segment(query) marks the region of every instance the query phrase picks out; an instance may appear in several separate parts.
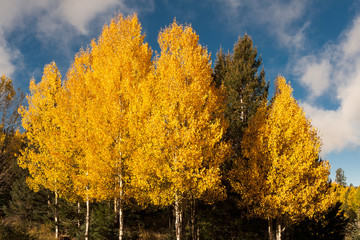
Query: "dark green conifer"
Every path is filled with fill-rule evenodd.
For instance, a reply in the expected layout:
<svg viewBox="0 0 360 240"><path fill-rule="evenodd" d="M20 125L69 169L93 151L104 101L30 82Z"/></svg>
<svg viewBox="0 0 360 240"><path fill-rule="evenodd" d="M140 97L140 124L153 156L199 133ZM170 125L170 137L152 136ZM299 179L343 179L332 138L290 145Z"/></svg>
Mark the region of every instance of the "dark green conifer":
<svg viewBox="0 0 360 240"><path fill-rule="evenodd" d="M225 115L229 123L229 127L226 134L225 138L233 143L233 146L235 157L241 156L241 141L243 133L249 119L256 111L261 101L267 99L268 95L268 84L265 80L265 73L263 68L259 70L263 60L258 55L257 48L253 46L253 42L250 36L246 34L239 39L234 46L233 53L225 54L221 49L217 55L217 60L214 69L214 81L217 86L221 86L225 87L227 106L225 111Z"/></svg>

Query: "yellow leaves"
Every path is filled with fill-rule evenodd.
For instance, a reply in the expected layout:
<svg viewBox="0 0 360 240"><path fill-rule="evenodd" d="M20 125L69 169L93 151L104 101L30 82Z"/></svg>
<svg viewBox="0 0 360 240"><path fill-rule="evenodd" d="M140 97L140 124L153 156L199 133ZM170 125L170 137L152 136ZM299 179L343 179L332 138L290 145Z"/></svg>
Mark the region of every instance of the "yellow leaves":
<svg viewBox="0 0 360 240"><path fill-rule="evenodd" d="M70 184L66 178L67 174L71 172L71 168L65 163L66 155L69 150L61 141L62 132L60 130L61 114L58 110L58 105L59 95L61 88L61 76L55 64L51 63L45 67L43 77L41 82L37 84L33 81L30 84L30 88L31 94L28 98L28 108L19 109L22 116L23 127L26 131L25 135L30 144L22 153L18 160L20 166L28 169L31 176L28 180L29 185L36 190L40 187L45 187L51 190L58 190L62 194L67 194L65 190L65 185Z"/></svg>
<svg viewBox="0 0 360 240"><path fill-rule="evenodd" d="M4 75L0 77L0 89L1 97L5 99L2 100L5 102L1 104L6 104L9 102L11 102L16 94L16 92L14 89L12 84L12 80Z"/></svg>
<svg viewBox="0 0 360 240"><path fill-rule="evenodd" d="M33 80L30 85L29 107L21 110L26 135L31 144L24 152L19 161L21 166L29 169L31 176L29 183L34 189L45 187L69 198L79 197L85 199L99 200L116 197L120 192L119 181L123 183L122 192L129 197L136 197L139 202L144 203L151 201L156 204L170 204L175 200L174 194L179 194L183 197L208 197L214 200L216 191L220 194L224 192L220 184L220 173L219 168L228 152L230 146L221 142L223 133L227 126L223 118L222 95L212 84L210 56L205 48L198 43L199 38L190 26L179 25L175 22L159 34L161 53L152 63L152 52L144 38L136 15L125 17L120 15L103 28L103 32L97 40L93 40L88 50L80 50L66 75L66 80L62 85L60 74L54 62L45 67L42 81L36 85Z"/></svg>
<svg viewBox="0 0 360 240"><path fill-rule="evenodd" d="M302 216L310 216L323 209L330 204L326 199L328 192L328 184L329 166L327 162L317 160L321 143L316 131L306 117L303 111L292 96L292 89L283 77L278 77L276 81L276 93L270 105L263 104L250 122L243 140L243 154L247 159L238 161L231 180L236 190L245 194L246 199L251 198L259 203L257 212L273 218L279 217L284 214L290 218L295 219Z"/></svg>
<svg viewBox="0 0 360 240"><path fill-rule="evenodd" d="M154 203L159 201L159 193L163 200L163 204L170 204L175 200L175 196L198 198L205 195L211 196L210 192L219 190L220 178L219 168L226 155L228 146L220 143L222 135L226 126L222 118L222 107L218 104L222 94L212 86L210 57L206 50L198 42L198 37L190 26L181 26L175 22L160 32L158 40L162 54L156 58L155 80L153 84L155 104L152 108L152 115L148 116L145 127L149 129L147 141L152 143L148 151L142 152L140 166L155 165L154 171L148 171L144 174L137 175L149 177L149 182L143 184L149 184L151 180L163 176L160 182L154 181L151 189L156 188L156 195L149 195ZM147 165L145 161L152 161ZM152 131L155 127L156 133Z"/></svg>

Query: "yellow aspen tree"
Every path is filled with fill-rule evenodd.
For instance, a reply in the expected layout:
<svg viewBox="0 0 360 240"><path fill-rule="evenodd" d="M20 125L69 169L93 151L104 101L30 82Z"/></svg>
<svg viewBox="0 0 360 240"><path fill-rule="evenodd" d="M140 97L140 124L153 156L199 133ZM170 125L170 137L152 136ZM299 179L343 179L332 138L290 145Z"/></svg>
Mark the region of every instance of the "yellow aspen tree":
<svg viewBox="0 0 360 240"><path fill-rule="evenodd" d="M119 239L123 238L123 205L128 195L127 191L129 179L127 162L130 158L133 147L129 134L129 122L133 121L129 112L130 106L134 104L132 100L138 93L139 86L150 71L152 64L151 60L152 52L148 45L144 42L144 36L141 32L141 26L136 15L125 18L121 15L112 20L108 26L104 26L102 34L97 41L92 41L89 49L81 52L76 56L74 63L68 73L65 85L70 96L69 109L73 109L71 116L77 116L75 126L80 145L85 158L80 169L87 169L80 174L84 178L79 180L78 189L85 189L84 193L79 193L80 196L86 196L86 201L92 200L117 199L119 203Z"/></svg>
<svg viewBox="0 0 360 240"><path fill-rule="evenodd" d="M144 139L136 141L140 146L136 148L136 152L132 155L131 168L132 186L142 191L144 199L156 204L163 205L175 204L175 220L176 236L178 240L183 239L182 232L182 207L186 200L197 199L206 197L211 198L224 193L220 183L220 167L228 150L228 145L221 141L226 125L223 116L223 99L222 94L212 83L210 56L205 48L199 44L199 37L190 26L182 26L175 22L160 32L158 39L161 51L160 55L155 59L155 76L149 77L153 82L149 84L150 88L146 93L141 101L145 105L143 114L146 120L138 121L139 125L133 129L139 129L138 137Z"/></svg>
<svg viewBox="0 0 360 240"><path fill-rule="evenodd" d="M91 149L96 148L95 141L93 141L93 127L88 118L88 114L92 114L90 107L91 105L91 97L85 81L90 78L90 55L88 51L81 50L76 56L74 61L67 74L67 80L64 85L66 90L64 94L64 100L61 105L66 112L63 112L63 120L64 130L74 133L71 137L71 143L73 148L76 149L76 154L73 159L73 164L77 170L73 176L73 190L80 200L86 202L85 233L85 239L89 239L90 211L90 201L94 199L93 193L98 189L101 193L101 188L97 182L93 181L92 174L93 176L92 165L97 164L96 159L92 159Z"/></svg>
<svg viewBox="0 0 360 240"><path fill-rule="evenodd" d="M231 183L235 191L242 195L243 204L249 206L254 215L267 219L269 224L269 239L281 240L281 234L284 230L287 223L297 221L305 217L309 217L328 208L332 201L332 196L330 192L329 175L329 163L318 159L321 142L316 129L311 125L311 121L307 119L304 112L292 95L292 88L283 77L278 77L275 84L276 92L270 104L264 103L258 110L246 129L242 145L242 149L245 160L239 160L231 175Z"/></svg>
<svg viewBox="0 0 360 240"><path fill-rule="evenodd" d="M30 176L27 180L29 187L36 191L40 188L43 187L55 193L55 220L56 226L55 235L58 239L58 232L57 201L59 196L68 196L72 195L69 186L72 186L71 179L72 168L69 162L69 158L70 152L66 145L61 129L61 118L58 109L58 98L62 88L61 83L61 76L54 62L45 67L41 82L36 85L33 79L30 84L30 95L27 96L28 102L28 107L21 107L19 111L22 116L22 125L25 130L25 136L28 143L27 148L22 153L18 160L20 166L28 169Z"/></svg>

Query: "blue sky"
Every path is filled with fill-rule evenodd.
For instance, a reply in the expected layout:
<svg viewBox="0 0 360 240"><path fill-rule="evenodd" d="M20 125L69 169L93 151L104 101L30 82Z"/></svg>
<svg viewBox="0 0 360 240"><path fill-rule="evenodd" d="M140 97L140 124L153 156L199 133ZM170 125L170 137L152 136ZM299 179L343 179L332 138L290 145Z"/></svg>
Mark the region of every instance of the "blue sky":
<svg viewBox="0 0 360 240"><path fill-rule="evenodd" d="M175 19L180 23L190 23L199 35L201 44L207 47L212 54L213 63L220 46L226 51L231 50L238 38L246 33L250 35L262 56L266 79L270 82L272 91L275 77L282 74L294 87L294 95L319 131L323 141L322 157L329 160L334 173L337 168L343 168L349 184L360 185L360 1L352 0L341 1L333 0L291 0L287 1L277 0L268 1L262 0L185 0L181 1L171 0L18 0L0 0L0 74L4 74L12 78L16 87L27 93L30 79L34 77L36 81L40 81L43 67L54 60L64 76L74 57L81 47L86 47L92 38L97 38L101 32L102 26L110 20L119 11L125 15L137 12L148 42L154 50L158 50L157 37L159 31Z"/></svg>

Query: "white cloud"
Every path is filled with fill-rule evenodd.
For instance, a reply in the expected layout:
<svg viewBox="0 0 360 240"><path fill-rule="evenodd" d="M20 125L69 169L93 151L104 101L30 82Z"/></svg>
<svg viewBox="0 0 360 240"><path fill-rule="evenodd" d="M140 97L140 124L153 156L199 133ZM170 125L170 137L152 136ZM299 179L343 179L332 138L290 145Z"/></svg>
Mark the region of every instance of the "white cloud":
<svg viewBox="0 0 360 240"><path fill-rule="evenodd" d="M15 67L12 63L12 58L11 53L7 47L7 44L5 40L0 36L0 75L1 77L4 73L7 76L11 76L15 69Z"/></svg>
<svg viewBox="0 0 360 240"><path fill-rule="evenodd" d="M295 72L301 72L300 82L308 88L310 92L310 99L313 99L317 97L322 95L329 87L329 81L330 77L331 65L328 59L324 58L322 59L318 59L314 56L306 56L301 58L297 63L298 64L294 67Z"/></svg>
<svg viewBox="0 0 360 240"><path fill-rule="evenodd" d="M82 34L85 35L89 33L89 26L90 22L103 14L108 15L107 20L119 11L126 14L136 11L141 12L154 10L154 4L153 0L149 1L137 0L138 1L115 0L35 0L20 0L1 0L0 5L0 75L4 74L11 75L16 69L14 62L19 59L20 52L12 46L6 40L6 34L12 33L18 27L26 26L28 19L33 19L39 39L44 42L49 41L49 39L65 43L69 41L76 35Z"/></svg>
<svg viewBox="0 0 360 240"><path fill-rule="evenodd" d="M65 20L69 23L74 26L82 33L87 34L87 25L93 17L102 12L106 11L109 7L114 7L119 4L124 8L124 4L120 1L112 0L104 0L100 1L96 0L76 0L78 1L70 0L63 0L56 12L59 17L60 18Z"/></svg>
<svg viewBox="0 0 360 240"><path fill-rule="evenodd" d="M307 100L303 104L305 112L313 119L313 123L319 130L322 136L323 142L323 151L325 154L334 151L339 151L360 146L360 110L359 106L360 102L360 41L360 15L354 19L350 28L342 34L338 44L327 44L322 52L316 55L305 56L299 60L295 67L301 83L305 85L309 90L310 94ZM335 110L330 110L320 106L315 106L315 102L320 97L324 97L328 98L335 97L339 103L339 107ZM334 97L329 95L334 93Z"/></svg>
<svg viewBox="0 0 360 240"><path fill-rule="evenodd" d="M81 34L88 34L89 28L89 23L101 14L104 14L112 16L117 13L120 12L124 14L129 14L133 12L145 12L154 10L154 4L153 0L149 1L138 0L134 1L118 0L75 0L64 0L60 1L52 0L52 3L46 7L46 14L39 21L39 31L48 35L58 31L64 28L64 25L68 24L76 29Z"/></svg>
<svg viewBox="0 0 360 240"><path fill-rule="evenodd" d="M14 72L16 68L14 64L17 60L21 59L21 55L19 51L12 46L10 46L5 37L5 32L9 32L12 29L23 20L23 17L31 12L35 9L45 6L47 1L45 0L28 0L25 5L23 0L2 0L0 4L0 75L4 74L10 77Z"/></svg>
<svg viewBox="0 0 360 240"><path fill-rule="evenodd" d="M295 50L303 48L305 37L304 33L309 23L301 21L304 16L308 4L308 0L296 0L284 1L278 0L268 1L256 0L250 1L228 0L218 2L226 7L224 9L226 15L232 23L233 26L235 21L235 23L240 21L240 24L245 24L250 25L254 24L264 26L268 29L269 33L273 35L278 39L279 43L290 49L292 48Z"/></svg>

